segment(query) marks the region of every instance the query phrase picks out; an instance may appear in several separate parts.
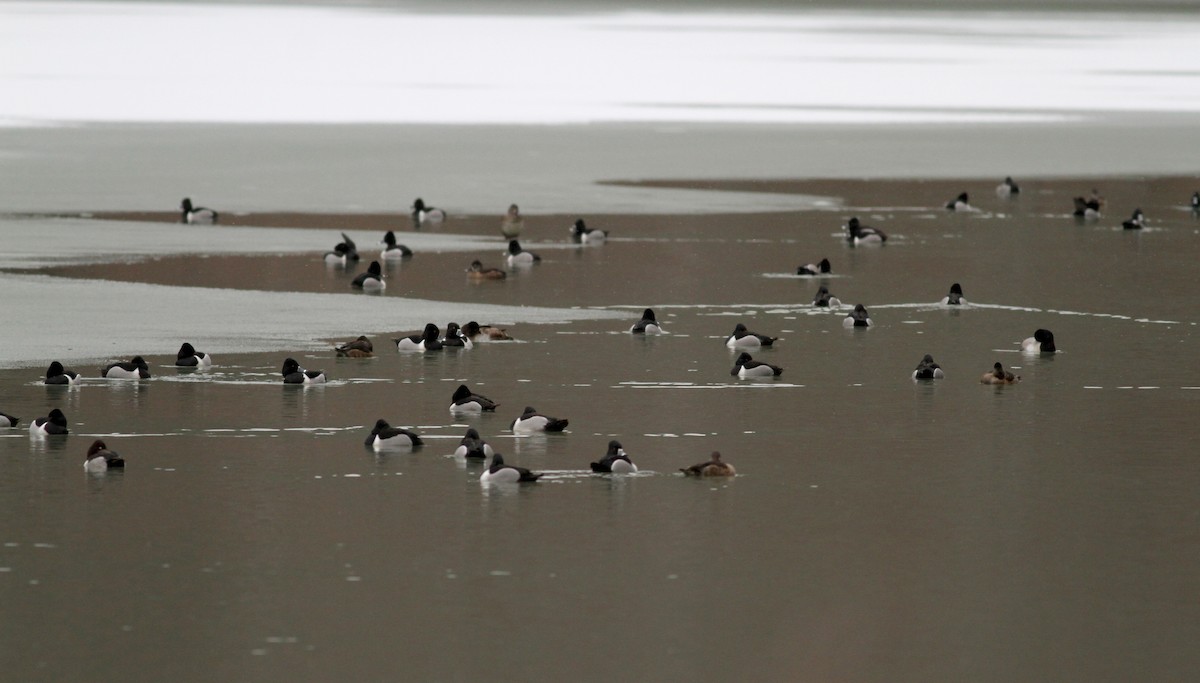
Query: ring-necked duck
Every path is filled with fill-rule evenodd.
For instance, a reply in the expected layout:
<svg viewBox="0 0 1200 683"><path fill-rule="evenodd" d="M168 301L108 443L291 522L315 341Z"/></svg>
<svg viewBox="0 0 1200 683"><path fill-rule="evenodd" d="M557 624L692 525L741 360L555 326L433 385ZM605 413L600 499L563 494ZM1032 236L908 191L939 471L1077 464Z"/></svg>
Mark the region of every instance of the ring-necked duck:
<svg viewBox="0 0 1200 683"><path fill-rule="evenodd" d="M658 334L662 333L661 327L656 319L655 313L652 309L646 308L643 313L642 318L631 327L629 332L633 334Z"/></svg>
<svg viewBox="0 0 1200 683"><path fill-rule="evenodd" d="M513 421L509 429L514 432L535 432L539 431L552 432L561 432L568 426L569 420L545 416L537 412L533 407L527 406L520 417Z"/></svg>
<svg viewBox="0 0 1200 683"><path fill-rule="evenodd" d="M502 483L535 482L544 475L540 473L534 473L525 468L505 464L502 455L494 452L491 465L482 474L480 478L481 483Z"/></svg>
<svg viewBox="0 0 1200 683"><path fill-rule="evenodd" d="M590 463L592 471L598 473L636 473L638 468L629 458L619 441L613 440L609 442L606 454L600 461Z"/></svg>
<svg viewBox="0 0 1200 683"><path fill-rule="evenodd" d="M192 201L186 197L181 200L181 219L183 223L190 224L213 224L217 222L219 217L218 212L210 208L193 206Z"/></svg>
<svg viewBox="0 0 1200 683"><path fill-rule="evenodd" d="M696 464L686 468L681 468L680 471L690 476L699 476L703 477L716 476L734 476L736 472L733 466L721 460L721 454L717 451L713 451L711 455L710 460Z"/></svg>

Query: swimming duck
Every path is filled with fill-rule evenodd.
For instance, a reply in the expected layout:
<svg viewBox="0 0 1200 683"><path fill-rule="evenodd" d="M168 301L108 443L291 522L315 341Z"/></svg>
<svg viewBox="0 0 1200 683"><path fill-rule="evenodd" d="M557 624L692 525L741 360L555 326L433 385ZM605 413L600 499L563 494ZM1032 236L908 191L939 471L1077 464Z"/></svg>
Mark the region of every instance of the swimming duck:
<svg viewBox="0 0 1200 683"><path fill-rule="evenodd" d="M514 203L510 205L504 218L501 225L501 232L504 237L508 239L514 239L520 236L523 229L524 222L519 209L518 205Z"/></svg>
<svg viewBox="0 0 1200 683"><path fill-rule="evenodd" d="M965 305L968 303L963 297L963 292L959 283L953 283L947 296L942 299L940 303L943 305Z"/></svg>
<svg viewBox="0 0 1200 683"><path fill-rule="evenodd" d="M1191 207L1194 212L1200 213L1200 191L1196 191L1198 192L1194 192L1191 198Z"/></svg>
<svg viewBox="0 0 1200 683"><path fill-rule="evenodd" d="M981 378L980 382L984 384L1012 384L1020 381L1020 376L1017 376L1010 372L1006 371L1000 362L996 362L993 367L993 370L984 374Z"/></svg>
<svg viewBox="0 0 1200 683"><path fill-rule="evenodd" d="M680 469L685 475L706 477L713 476L735 476L736 472L733 466L722 461L719 451L713 451L710 460Z"/></svg>
<svg viewBox="0 0 1200 683"><path fill-rule="evenodd" d="M352 281L351 286L366 291L381 291L386 288L386 284L383 280L382 270L378 261L372 261L365 273L360 274Z"/></svg>
<svg viewBox="0 0 1200 683"><path fill-rule="evenodd" d="M451 348L469 350L473 348L473 342L465 335L456 322L451 322L447 324L445 336L442 340L443 346L447 348Z"/></svg>
<svg viewBox="0 0 1200 683"><path fill-rule="evenodd" d="M874 323L869 317L868 312L862 304L857 304L851 313L843 320L843 326L848 328L855 327L870 327Z"/></svg>
<svg viewBox="0 0 1200 683"><path fill-rule="evenodd" d="M326 382L326 378L323 371L311 371L301 368L295 360L289 357L284 361L281 372L284 384L317 384Z"/></svg>
<svg viewBox="0 0 1200 683"><path fill-rule="evenodd" d="M335 351L338 357L363 358L368 358L373 356L373 343L365 336L359 336L358 338L335 347Z"/></svg>
<svg viewBox="0 0 1200 683"><path fill-rule="evenodd" d="M497 268L484 268L480 260L473 260L466 272L468 273L468 277L474 280L495 279L504 279L508 276L506 272Z"/></svg>
<svg viewBox="0 0 1200 683"><path fill-rule="evenodd" d="M926 354L916 367L912 375L912 379L916 380L923 379L944 379L944 373L940 366L935 362L930 354Z"/></svg>
<svg viewBox="0 0 1200 683"><path fill-rule="evenodd" d="M648 308L644 310L642 318L630 328L629 332L633 334L661 334L662 330L652 309Z"/></svg>
<svg viewBox="0 0 1200 683"><path fill-rule="evenodd" d="M502 483L535 482L544 475L542 473L534 473L524 468L505 464L500 453L493 453L491 466L483 472L480 478L480 483Z"/></svg>
<svg viewBox="0 0 1200 683"><path fill-rule="evenodd" d="M969 196L967 192L962 192L954 199L945 204L945 208L954 211L973 211L974 209L969 202Z"/></svg>
<svg viewBox="0 0 1200 683"><path fill-rule="evenodd" d="M590 463L592 471L598 473L614 473L621 474L638 472L638 467L629 459L620 442L611 439L608 446L606 455L600 461Z"/></svg>
<svg viewBox="0 0 1200 683"><path fill-rule="evenodd" d="M482 439L477 431L473 428L469 428L454 453L455 457L471 459L485 459L494 455L494 450L487 442Z"/></svg>
<svg viewBox="0 0 1200 683"><path fill-rule="evenodd" d="M797 268L797 275L810 275L831 274L831 264L827 258L823 258L818 264L808 264L802 265Z"/></svg>
<svg viewBox="0 0 1200 683"><path fill-rule="evenodd" d="M77 382L82 378L79 374L72 370L67 369L58 361L53 361L49 366L45 375L44 384L51 385L69 385Z"/></svg>
<svg viewBox="0 0 1200 683"><path fill-rule="evenodd" d="M50 411L48 417L41 417L36 419L30 423L29 428L31 435L39 436L58 435L67 435L69 432L67 420L63 412L56 408Z"/></svg>
<svg viewBox="0 0 1200 683"><path fill-rule="evenodd" d="M435 351L443 349L443 345L439 338L440 334L437 325L431 323L427 323L422 333L408 336L393 340L396 344L399 351Z"/></svg>
<svg viewBox="0 0 1200 683"><path fill-rule="evenodd" d="M862 225L857 217L851 217L845 227L847 230L847 241L853 245L866 244L876 244L885 242L888 238L882 230L872 227Z"/></svg>
<svg viewBox="0 0 1200 683"><path fill-rule="evenodd" d="M520 266L529 265L540 261L542 259L535 253L523 250L517 239L514 239L509 241L508 250L507 262L509 266Z"/></svg>
<svg viewBox="0 0 1200 683"><path fill-rule="evenodd" d="M499 404L483 396L473 393L465 384L461 384L453 394L450 409L450 413L470 413L493 412Z"/></svg>
<svg viewBox="0 0 1200 683"><path fill-rule="evenodd" d="M524 410L523 414L510 425L510 430L514 432L535 432L539 431L552 432L561 432L568 426L569 420L550 417L540 414L532 407L527 406Z"/></svg>
<svg viewBox="0 0 1200 683"><path fill-rule="evenodd" d="M1128 230L1138 230L1143 228L1144 215L1141 209L1139 208L1134 210L1130 219L1124 221L1122 224L1123 229Z"/></svg>
<svg viewBox="0 0 1200 683"><path fill-rule="evenodd" d="M407 246L397 243L394 232L389 230L385 234L382 243L385 247L381 253L381 257L386 260L398 260L411 257L413 253Z"/></svg>
<svg viewBox="0 0 1200 683"><path fill-rule="evenodd" d="M474 321L470 321L462 327L462 331L465 336L475 342L486 340L496 341L503 340L510 340L513 338L507 334L506 330L498 327L487 325L481 325Z"/></svg>
<svg viewBox="0 0 1200 683"><path fill-rule="evenodd" d="M180 204L182 222L188 224L212 224L218 222L218 214L216 211L206 207L194 207L189 197L182 198L181 205Z"/></svg>
<svg viewBox="0 0 1200 683"><path fill-rule="evenodd" d="M132 379L146 379L152 377L147 365L143 358L139 355L133 357L130 361L116 362L105 367L101 374L102 377L109 378Z"/></svg>
<svg viewBox="0 0 1200 683"><path fill-rule="evenodd" d="M1079 196L1073 198L1074 208L1073 216L1091 220L1099 219L1102 202L1098 195L1095 195L1093 190L1093 196L1086 198Z"/></svg>
<svg viewBox="0 0 1200 683"><path fill-rule="evenodd" d="M124 468L125 462L116 452L110 451L103 440L96 440L88 449L84 465L85 471L96 473L103 472L109 469Z"/></svg>
<svg viewBox="0 0 1200 683"><path fill-rule="evenodd" d="M754 361L748 353L742 351L737 358L730 374L741 378L766 377L779 376L783 372L782 368L764 362Z"/></svg>
<svg viewBox="0 0 1200 683"><path fill-rule="evenodd" d="M1 412L0 413L0 428L12 428L17 426L20 418Z"/></svg>
<svg viewBox="0 0 1200 683"><path fill-rule="evenodd" d="M345 265L348 263L360 261L360 257L357 251L355 243L343 232L341 234L343 241L336 244L331 252L327 252L324 256L325 263L331 265Z"/></svg>
<svg viewBox="0 0 1200 683"><path fill-rule="evenodd" d="M811 305L818 307L838 308L841 304L840 300L830 293L827 287L823 285L819 287Z"/></svg>
<svg viewBox="0 0 1200 683"><path fill-rule="evenodd" d="M608 233L603 230L587 228L583 219L577 219L570 229L573 238L585 244L597 244L605 241Z"/></svg>
<svg viewBox="0 0 1200 683"><path fill-rule="evenodd" d="M1007 176L1001 184L996 187L996 194L1000 197L1009 197L1020 193L1020 189L1011 176Z"/></svg>
<svg viewBox="0 0 1200 683"><path fill-rule="evenodd" d="M416 224L425 223L440 223L445 219L446 213L441 209L426 205L420 197L413 201L411 217Z"/></svg>
<svg viewBox="0 0 1200 683"><path fill-rule="evenodd" d="M742 323L736 325L732 335L726 339L726 346L730 348L755 348L761 346L770 346L779 338L750 333Z"/></svg>
<svg viewBox="0 0 1200 683"><path fill-rule="evenodd" d="M212 367L212 359L209 354L201 352L197 352L190 343L184 342L177 354L175 365L178 367L191 367L204 369Z"/></svg>
<svg viewBox="0 0 1200 683"><path fill-rule="evenodd" d="M1031 353L1055 353L1057 350L1055 344L1053 333L1045 329L1037 329L1033 336L1024 340L1021 345L1024 352Z"/></svg>
<svg viewBox="0 0 1200 683"><path fill-rule="evenodd" d="M370 434L363 443L377 451L397 449L410 449L424 444L417 434L405 429L391 427L385 419L378 419Z"/></svg>

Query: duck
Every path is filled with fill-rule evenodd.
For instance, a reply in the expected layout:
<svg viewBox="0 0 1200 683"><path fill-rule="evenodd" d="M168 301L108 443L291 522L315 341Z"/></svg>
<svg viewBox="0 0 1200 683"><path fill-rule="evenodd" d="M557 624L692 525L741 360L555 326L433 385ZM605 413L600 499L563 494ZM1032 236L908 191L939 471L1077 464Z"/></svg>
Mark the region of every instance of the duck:
<svg viewBox="0 0 1200 683"><path fill-rule="evenodd" d="M930 354L926 354L916 367L912 374L912 379L916 380L929 379L944 379L944 372L940 366L936 363Z"/></svg>
<svg viewBox="0 0 1200 683"><path fill-rule="evenodd" d="M1039 328L1035 332L1033 336L1022 341L1021 347L1024 352L1029 353L1056 353L1056 348L1053 333L1046 329Z"/></svg>
<svg viewBox="0 0 1200 683"><path fill-rule="evenodd" d="M1088 198L1078 196L1073 198L1074 208L1073 216L1089 220L1099 219L1102 201L1093 191L1093 195Z"/></svg>
<svg viewBox="0 0 1200 683"><path fill-rule="evenodd" d="M756 348L762 346L770 346L779 338L750 333L744 325L740 323L735 326L733 333L727 338L726 345L729 348Z"/></svg>
<svg viewBox="0 0 1200 683"><path fill-rule="evenodd" d="M1020 189L1011 176L1006 176L1002 183L1001 182L995 189L997 196L1004 198L1020 194Z"/></svg>
<svg viewBox="0 0 1200 683"><path fill-rule="evenodd" d="M831 264L827 258L823 258L818 264L808 264L802 265L797 268L797 275L825 275L831 273Z"/></svg>
<svg viewBox="0 0 1200 683"><path fill-rule="evenodd" d="M382 243L385 246L381 253L381 257L386 260L396 260L405 259L410 257L414 254L411 249L404 245L397 243L394 231L389 230L385 233Z"/></svg>
<svg viewBox="0 0 1200 683"><path fill-rule="evenodd" d="M505 464L502 455L497 452L492 455L491 465L480 475L480 482L485 484L494 483L536 482L544 474L534 473L525 468Z"/></svg>
<svg viewBox="0 0 1200 683"><path fill-rule="evenodd" d="M132 379L147 379L152 376L147 365L143 358L140 356L134 356L131 360L113 363L105 367L100 376L107 378Z"/></svg>
<svg viewBox="0 0 1200 683"><path fill-rule="evenodd" d="M945 204L946 209L960 212L967 211L973 211L974 209L969 202L969 196L967 192L962 192L954 199Z"/></svg>
<svg viewBox="0 0 1200 683"><path fill-rule="evenodd" d="M511 340L512 338L506 331L506 329L488 325L481 325L475 321L470 321L462 327L462 331L465 336L475 342L486 340L495 341Z"/></svg>
<svg viewBox="0 0 1200 683"><path fill-rule="evenodd" d="M418 224L425 223L440 223L445 219L446 213L441 209L431 206L427 206L421 198L416 198L413 203L411 216L414 222Z"/></svg>
<svg viewBox="0 0 1200 683"><path fill-rule="evenodd" d="M735 361L735 365L729 373L740 378L767 377L778 376L782 374L783 368L776 366L764 362L754 361L749 353L741 352Z"/></svg>
<svg viewBox="0 0 1200 683"><path fill-rule="evenodd" d="M611 440L608 444L606 455L600 461L590 463L592 471L596 473L608 473L621 474L636 473L638 469L628 456L619 441Z"/></svg>
<svg viewBox="0 0 1200 683"><path fill-rule="evenodd" d="M967 305L968 301L963 298L963 292L960 283L953 283L947 296L942 299L940 303L943 305Z"/></svg>
<svg viewBox="0 0 1200 683"><path fill-rule="evenodd" d="M813 299L812 305L818 307L839 308L842 302L831 293L826 286L821 285Z"/></svg>
<svg viewBox="0 0 1200 683"><path fill-rule="evenodd" d="M359 261L360 257L357 251L355 243L344 233L341 233L342 241L336 244L331 252L326 252L324 256L325 263L331 265L344 265Z"/></svg>
<svg viewBox="0 0 1200 683"><path fill-rule="evenodd" d="M494 450L487 442L482 439L477 431L473 428L469 428L454 453L454 457L470 459L485 459L494 455Z"/></svg>
<svg viewBox="0 0 1200 683"><path fill-rule="evenodd" d="M387 421L379 418L364 443L376 451L398 449L410 449L424 444L417 434L406 429L391 427Z"/></svg>
<svg viewBox="0 0 1200 683"><path fill-rule="evenodd" d="M1004 384L1011 384L1019 382L1021 378L1005 370L1003 366L1000 362L995 362L993 369L982 376L980 382L984 384L993 384L997 385Z"/></svg>
<svg viewBox="0 0 1200 683"><path fill-rule="evenodd" d="M335 347L336 355L340 357L361 358L368 358L373 356L373 345L367 336L360 336L356 339L342 344Z"/></svg>
<svg viewBox="0 0 1200 683"><path fill-rule="evenodd" d="M508 209L505 217L502 222L500 230L504 237L511 240L519 237L523 229L524 223L518 205L514 203Z"/></svg>
<svg viewBox="0 0 1200 683"><path fill-rule="evenodd" d="M51 363L48 368L45 375L44 384L51 385L69 385L74 384L82 379L78 373L72 370L67 369L57 360Z"/></svg>
<svg viewBox="0 0 1200 683"><path fill-rule="evenodd" d="M1191 207L1193 212L1200 213L1200 191L1196 191L1198 192L1194 192L1191 198Z"/></svg>
<svg viewBox="0 0 1200 683"><path fill-rule="evenodd" d="M473 280L480 280L493 279L498 280L507 278L507 273L501 269L495 268L485 268L480 260L474 260L467 269L468 277Z"/></svg>
<svg viewBox="0 0 1200 683"><path fill-rule="evenodd" d="M326 382L325 374L321 371L316 371L306 370L300 367L298 363L291 357L285 359L281 372L284 384L318 384Z"/></svg>
<svg viewBox="0 0 1200 683"><path fill-rule="evenodd" d="M632 334L661 334L663 331L656 318L654 311L650 308L646 308L643 312L641 319L632 326L629 331Z"/></svg>
<svg viewBox="0 0 1200 683"><path fill-rule="evenodd" d="M351 287L368 291L381 291L386 288L386 284L383 279L382 270L378 261L372 261L366 272L358 275L351 283Z"/></svg>
<svg viewBox="0 0 1200 683"><path fill-rule="evenodd" d="M85 471L96 473L104 472L110 469L124 469L125 461L116 452L108 450L107 446L103 440L95 440L88 450L84 464Z"/></svg>
<svg viewBox="0 0 1200 683"><path fill-rule="evenodd" d="M473 393L465 384L461 384L454 392L450 409L450 413L471 413L494 412L499 404L481 395Z"/></svg>
<svg viewBox="0 0 1200 683"><path fill-rule="evenodd" d="M63 412L59 408L52 409L47 417L41 417L36 419L30 423L29 428L31 435L39 436L60 435L67 435L69 432L67 420Z"/></svg>
<svg viewBox="0 0 1200 683"><path fill-rule="evenodd" d="M607 231L596 229L588 228L583 219L577 219L574 223L570 230L572 237L584 244L596 244L603 243L607 237Z"/></svg>
<svg viewBox="0 0 1200 683"><path fill-rule="evenodd" d="M180 206L182 222L186 224L213 224L218 222L218 212L210 208L193 206L191 199L187 197L182 199Z"/></svg>
<svg viewBox="0 0 1200 683"><path fill-rule="evenodd" d="M397 346L397 350L404 351L435 351L443 349L443 345L439 338L440 334L437 325L431 323L427 323L424 328L423 332L419 334L415 334L393 340Z"/></svg>
<svg viewBox="0 0 1200 683"><path fill-rule="evenodd" d="M879 244L887 241L887 236L882 230L872 227L862 225L857 217L851 217L845 227L847 230L847 241L853 245L866 244Z"/></svg>
<svg viewBox="0 0 1200 683"><path fill-rule="evenodd" d="M689 467L680 469L685 475L706 477L717 476L736 476L736 469L731 465L722 461L720 451L713 451L708 461L702 462Z"/></svg>
<svg viewBox="0 0 1200 683"><path fill-rule="evenodd" d="M509 429L514 432L561 432L568 426L569 420L550 417L538 413L533 407L527 406L520 417L513 421Z"/></svg>
<svg viewBox="0 0 1200 683"><path fill-rule="evenodd" d="M855 327L869 327L873 325L873 321L870 318L867 309L861 304L857 304L851 313L843 320L843 326L848 328Z"/></svg>
<svg viewBox="0 0 1200 683"><path fill-rule="evenodd" d="M513 239L509 241L508 249L507 262L509 266L521 266L530 265L541 260L540 256L532 252L523 250L517 239Z"/></svg>
<svg viewBox="0 0 1200 683"><path fill-rule="evenodd" d="M1123 222L1122 226L1124 230L1139 230L1143 228L1144 215L1141 209L1137 207L1132 214L1131 218Z"/></svg>
<svg viewBox="0 0 1200 683"><path fill-rule="evenodd" d="M442 340L443 347L467 350L473 349L473 343L462 331L456 322L451 322L447 324L445 336Z"/></svg>
<svg viewBox="0 0 1200 683"><path fill-rule="evenodd" d="M196 351L194 347L188 342L184 342L177 353L177 357L174 364L178 367L190 367L204 369L212 367L212 358L209 354Z"/></svg>
<svg viewBox="0 0 1200 683"><path fill-rule="evenodd" d="M0 428L13 428L17 426L19 421L18 417L10 415L6 413L0 412Z"/></svg>

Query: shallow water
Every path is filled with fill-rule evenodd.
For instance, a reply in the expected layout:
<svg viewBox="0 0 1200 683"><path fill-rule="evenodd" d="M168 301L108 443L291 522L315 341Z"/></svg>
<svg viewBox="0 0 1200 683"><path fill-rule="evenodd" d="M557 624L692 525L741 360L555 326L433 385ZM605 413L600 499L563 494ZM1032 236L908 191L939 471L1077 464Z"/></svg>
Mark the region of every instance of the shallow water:
<svg viewBox="0 0 1200 683"><path fill-rule="evenodd" d="M469 283L461 271L471 257L499 266L498 241L476 251L431 247L397 269L381 297L345 293L353 271L328 271L316 251L287 255L215 255L219 268L196 268L196 257L54 268L67 285L103 275L137 286L248 287L238 277L270 271L274 292L236 294L261 301L286 292L403 307L409 297L451 302L436 322L490 305L576 310L580 321L509 326L517 341L485 343L465 352L399 353L378 333L373 359L338 359L312 345L291 352L303 366L329 374L326 386L284 387L275 380L285 352L219 354L210 373L179 373L163 353L149 353L154 378L139 382L99 380L99 362L75 364L89 379L70 390L40 385L44 361L0 372L4 411L28 420L60 406L72 424L65 440L34 440L23 427L0 435L0 597L6 666L16 681L115 678L306 680L399 678L422 680L530 679L787 680L1047 680L1069 670L1091 680L1172 679L1196 669L1197 584L1195 410L1200 384L1191 367L1200 315L1190 303L1200 223L1183 207L1195 180L1028 180L1019 199L1001 202L984 181L786 183L772 189L835 197L843 208L780 214L588 216L589 225L613 231L603 247L567 244L567 215L536 221L528 242L545 260L500 282ZM478 466L448 457L469 425L513 462L549 474L534 486L481 488ZM778 380L736 380L724 338L737 322L782 339L754 356L785 368ZM876 323L870 330L845 330L839 313L806 307L822 278L793 277L795 266L824 257L834 262L828 285L846 304L865 303ZM379 417L417 430L428 442L415 452L376 455L361 443ZM516 438L506 428L526 404L572 422L565 434ZM635 477L593 476L587 469L616 437L644 471ZM80 464L95 435L128 458L127 472L88 476ZM449 396L461 381L502 404L495 415L451 417ZM718 448L739 470L733 480L691 480L675 473ZM882 248L848 248L838 228L853 213L892 235ZM1071 197L1096 185L1108 198L1105 218L1081 224L1069 215ZM494 240L493 217L447 221L429 244L467 234ZM1054 330L1061 353L1025 357L1016 345L1040 326ZM652 305L670 334L645 339L624 333ZM998 359L1023 378L1016 386L982 387L977 378ZM908 375L925 352L947 369L944 381L914 383ZM965 188L980 212L955 215L937 207ZM973 305L955 310L935 304L957 280ZM1146 231L1122 232L1118 224L1136 204L1149 216ZM360 334L351 321L334 339Z"/></svg>

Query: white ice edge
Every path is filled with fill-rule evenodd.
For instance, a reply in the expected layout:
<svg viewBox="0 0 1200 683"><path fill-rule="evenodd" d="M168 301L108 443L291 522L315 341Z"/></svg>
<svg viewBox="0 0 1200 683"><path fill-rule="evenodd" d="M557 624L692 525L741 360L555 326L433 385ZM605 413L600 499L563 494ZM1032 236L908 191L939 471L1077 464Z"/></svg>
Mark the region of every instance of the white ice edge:
<svg viewBox="0 0 1200 683"><path fill-rule="evenodd" d="M844 12L808 9L772 12L617 12L503 15L441 12L435 3L410 5L406 8L91 2L0 2L0 93L0 120L6 125L42 125L55 122L159 122L559 124L596 122L917 123L1039 122L1065 119L1080 111L1200 112L1200 89L1187 87L1188 66L1179 61L1200 43L1200 16L1193 14L961 12Z"/></svg>

